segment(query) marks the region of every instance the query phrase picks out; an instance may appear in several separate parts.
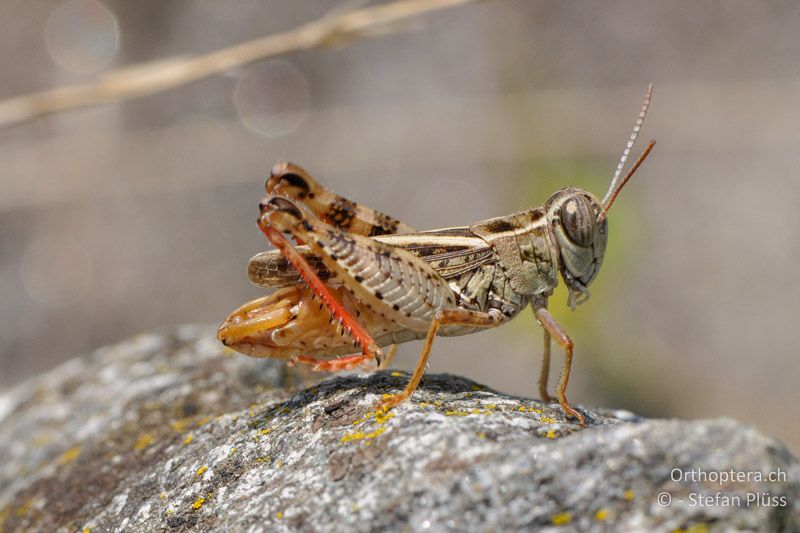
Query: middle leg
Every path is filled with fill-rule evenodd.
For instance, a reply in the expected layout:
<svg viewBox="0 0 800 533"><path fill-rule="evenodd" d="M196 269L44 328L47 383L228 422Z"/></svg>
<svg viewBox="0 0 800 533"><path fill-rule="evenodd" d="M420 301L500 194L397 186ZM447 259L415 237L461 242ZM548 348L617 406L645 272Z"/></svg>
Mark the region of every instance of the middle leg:
<svg viewBox="0 0 800 533"><path fill-rule="evenodd" d="M449 309L437 311L429 327L424 346L414 372L409 382L403 391L381 401L379 405L382 410L389 410L411 396L418 386L427 365L434 338L442 326L450 324L459 324L480 327L493 327L499 325L500 319L494 315L477 311L462 309Z"/></svg>
<svg viewBox="0 0 800 533"><path fill-rule="evenodd" d="M553 399L549 394L547 389L548 387L551 352L551 336L548 330L544 329L543 355L539 381L539 390L540 398L543 402L550 403Z"/></svg>

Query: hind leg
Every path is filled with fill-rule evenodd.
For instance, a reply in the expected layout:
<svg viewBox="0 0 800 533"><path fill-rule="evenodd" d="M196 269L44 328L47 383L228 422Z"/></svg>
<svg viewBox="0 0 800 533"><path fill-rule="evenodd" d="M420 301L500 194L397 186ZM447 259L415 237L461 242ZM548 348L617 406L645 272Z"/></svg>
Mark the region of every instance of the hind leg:
<svg viewBox="0 0 800 533"><path fill-rule="evenodd" d="M418 386L428 362L434 338L442 326L450 324L460 324L478 327L493 327L499 325L501 319L491 314L463 309L450 309L438 311L430 325L421 354L414 372L409 382L403 391L381 401L379 405L380 409L387 410L392 408L411 396Z"/></svg>
<svg viewBox="0 0 800 533"><path fill-rule="evenodd" d="M339 322L342 332L347 334L352 338L354 346L362 348L362 355L348 358L342 358L342 366L363 364L369 360L375 360L379 366L382 362L385 356L371 336L332 293L304 258L283 235L281 230L291 231L291 225L286 225L279 207L272 204L262 206L262 215L259 219L259 227L268 239L289 261L331 314L332 319ZM301 355L296 361L313 365L321 370L336 371L336 360L326 361L318 360Z"/></svg>
<svg viewBox="0 0 800 533"><path fill-rule="evenodd" d="M397 219L371 208L347 199L329 190L321 185L306 171L298 165L282 162L274 166L265 186L267 194L284 196L302 204L317 215L323 221L333 226L351 233L367 236L401 233L410 233L415 231L413 227Z"/></svg>

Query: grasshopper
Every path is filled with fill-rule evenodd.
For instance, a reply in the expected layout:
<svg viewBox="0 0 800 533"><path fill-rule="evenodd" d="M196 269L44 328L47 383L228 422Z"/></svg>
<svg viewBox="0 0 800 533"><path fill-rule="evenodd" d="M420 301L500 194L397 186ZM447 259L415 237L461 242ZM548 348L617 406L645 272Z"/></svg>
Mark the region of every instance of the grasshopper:
<svg viewBox="0 0 800 533"><path fill-rule="evenodd" d="M418 364L404 391L381 400L380 408L389 409L410 396L420 383L435 337L461 335L505 324L529 305L544 333L544 350L539 382L540 398L547 403L553 400L548 394L551 338L566 352L556 398L567 415L586 425L586 417L571 406L566 396L575 343L548 311L548 300L558 283L559 273L569 291L568 304L572 309L589 298L588 287L597 275L604 256L608 231L606 215L617 196L656 143L652 140L624 178L620 180L627 159L643 123L653 93L651 84L603 201L583 189L565 188L553 194L542 206L465 226L420 232L395 218L351 201L324 188L302 168L290 163L278 163L266 182L267 195L260 203L259 228L276 249L255 255L248 264L249 280L260 286L280 290L246 304L229 315L218 331L218 338L230 348L250 356L288 359L291 364L306 364L318 371L340 371L358 367L383 368L390 363L398 343L425 338Z"/></svg>

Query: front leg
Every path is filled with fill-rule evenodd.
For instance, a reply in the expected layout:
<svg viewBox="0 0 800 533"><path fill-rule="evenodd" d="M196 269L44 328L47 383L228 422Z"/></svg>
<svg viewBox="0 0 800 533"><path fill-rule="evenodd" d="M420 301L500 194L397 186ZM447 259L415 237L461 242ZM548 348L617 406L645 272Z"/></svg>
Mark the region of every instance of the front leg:
<svg viewBox="0 0 800 533"><path fill-rule="evenodd" d="M568 384L571 368L574 344L569 336L563 328L547 310L545 306L540 301L534 304L534 312L538 322L546 330L546 334L552 335L555 340L565 351L565 361L561 376L557 390L557 394L560 405L567 415L577 418L580 424L585 427L587 425L585 417L580 413L571 407L566 397L566 389ZM547 365L549 369L549 357L548 357ZM546 396L546 388L544 393Z"/></svg>

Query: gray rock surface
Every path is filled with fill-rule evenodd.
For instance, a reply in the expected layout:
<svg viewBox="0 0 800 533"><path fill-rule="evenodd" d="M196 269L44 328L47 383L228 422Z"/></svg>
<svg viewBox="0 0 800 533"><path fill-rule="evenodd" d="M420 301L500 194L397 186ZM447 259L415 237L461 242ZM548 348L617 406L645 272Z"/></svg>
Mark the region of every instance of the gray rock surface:
<svg viewBox="0 0 800 533"><path fill-rule="evenodd" d="M558 406L501 394L459 377L429 374L412 400L384 415L371 410L379 396L402 388L408 375L396 372L342 376L317 383L305 381L279 361L252 360L223 350L209 328L189 326L140 336L73 361L0 396L0 526L1 530L116 531L204 530L245 531L487 530L706 531L800 531L800 465L783 445L731 420L690 421L642 419L624 411L586 410L591 426L584 430L565 420ZM777 480L715 480L715 473L784 473ZM673 468L688 472L678 482ZM698 494L714 499L698 505ZM746 499L758 494L758 503Z"/></svg>

